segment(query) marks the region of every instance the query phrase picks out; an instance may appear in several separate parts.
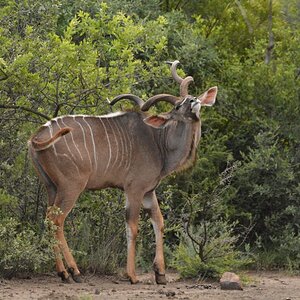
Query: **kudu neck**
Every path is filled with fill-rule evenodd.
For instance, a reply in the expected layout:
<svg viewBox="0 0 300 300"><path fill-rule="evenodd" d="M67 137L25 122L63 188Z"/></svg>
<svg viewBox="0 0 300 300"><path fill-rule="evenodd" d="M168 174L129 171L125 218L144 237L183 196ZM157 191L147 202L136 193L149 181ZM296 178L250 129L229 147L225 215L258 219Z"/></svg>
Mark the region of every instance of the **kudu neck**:
<svg viewBox="0 0 300 300"><path fill-rule="evenodd" d="M161 130L160 135L160 141L159 146L162 154L163 160L164 165L162 175L165 176L171 173L185 169L191 166L195 160L196 154L196 149L200 139L200 121L186 122L187 121L170 120L166 126Z"/></svg>

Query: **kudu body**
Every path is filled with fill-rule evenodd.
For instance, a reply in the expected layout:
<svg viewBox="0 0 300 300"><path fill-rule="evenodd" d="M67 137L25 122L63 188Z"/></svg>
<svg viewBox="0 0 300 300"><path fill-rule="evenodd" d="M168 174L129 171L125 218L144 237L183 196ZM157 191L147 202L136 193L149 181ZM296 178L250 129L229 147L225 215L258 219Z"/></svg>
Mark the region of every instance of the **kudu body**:
<svg viewBox="0 0 300 300"><path fill-rule="evenodd" d="M49 206L47 216L57 226L56 237L58 242L55 248L56 256L56 267L59 275L65 282L70 280L69 273L76 282L80 282L80 272L66 242L63 230L65 218L73 207L81 192L88 189L101 189L109 187L115 187L124 190L126 197L126 223L128 248L127 271L131 283L137 283L137 278L135 272L135 244L138 228L138 222L141 205L149 212L155 233L156 247L156 253L154 261L154 269L157 283L166 284L163 250L163 219L155 193L155 189L162 178L175 171L192 165L196 156L196 148L200 140L201 128L199 112L202 105L213 105L218 90L215 86L197 98L188 95L187 88L193 77L180 78L176 72L176 67L179 62L175 61L171 67L173 77L180 85L180 97L164 94L153 96L146 102L131 94L124 94L117 97L112 101L112 105L123 99L129 99L142 108L140 112L122 112L99 116L88 116L76 115L59 117L45 123L29 141L29 151L34 165L40 178L45 184L48 195ZM175 106L171 112L155 116L150 116L144 112L159 101L167 101ZM68 267L67 271L60 255L62 254ZM60 209L61 213L54 212L56 207Z"/></svg>

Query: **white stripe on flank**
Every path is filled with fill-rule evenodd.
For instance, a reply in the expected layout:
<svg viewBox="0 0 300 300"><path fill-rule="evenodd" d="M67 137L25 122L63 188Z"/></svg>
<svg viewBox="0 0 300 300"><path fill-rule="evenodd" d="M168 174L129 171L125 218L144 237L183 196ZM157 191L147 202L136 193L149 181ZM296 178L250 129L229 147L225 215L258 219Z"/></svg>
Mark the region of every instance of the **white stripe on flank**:
<svg viewBox="0 0 300 300"><path fill-rule="evenodd" d="M104 174L106 173L110 164L112 155L111 146L111 145L107 131L107 130L104 123L99 116L98 118L100 121L105 131L106 137L108 142L109 152L109 157L108 162L106 168L104 172Z"/></svg>
<svg viewBox="0 0 300 300"><path fill-rule="evenodd" d="M65 157L71 161L71 162L75 167L78 173L79 176L80 174L80 172L78 167L74 161L73 162L73 158L72 160L68 155L64 153L65 154L58 154L58 156L60 156Z"/></svg>
<svg viewBox="0 0 300 300"><path fill-rule="evenodd" d="M53 136L53 130L52 123L49 121L50 122L48 126L50 131L50 138L54 137ZM57 153L55 145L54 144L52 145L54 149L55 156L57 156ZM46 125L48 123L47 121Z"/></svg>
<svg viewBox="0 0 300 300"><path fill-rule="evenodd" d="M118 130L120 130L120 138L122 146L122 154L123 152L122 158L120 162L119 168L120 166L121 168L122 163L124 163L124 167L126 167L127 160L126 162L126 160L128 156L128 153L126 139L124 131L122 127L123 126L118 126Z"/></svg>
<svg viewBox="0 0 300 300"><path fill-rule="evenodd" d="M87 154L89 158L90 164L92 167L92 163L90 155L87 147L85 133L83 126L76 120L76 116L73 117L73 118L75 122L79 125L81 129L83 134L84 146L86 150Z"/></svg>
<svg viewBox="0 0 300 300"><path fill-rule="evenodd" d="M132 157L132 152L133 148L132 145L131 138L129 130L125 130L126 134L127 142L129 145L129 154L127 156L127 163L125 167L127 169L129 168L131 163Z"/></svg>
<svg viewBox="0 0 300 300"><path fill-rule="evenodd" d="M83 158L79 149L76 143L75 143L72 131L69 132L69 133L71 136L72 141L74 145L80 156L81 160L83 160ZM66 127L68 127L64 122L62 118L61 119L62 124Z"/></svg>
<svg viewBox="0 0 300 300"><path fill-rule="evenodd" d="M109 121L108 123L111 129L112 133L113 134L116 146L116 153L115 160L112 166L112 168L114 167L117 162L119 154L119 146L118 141L115 134L114 129L110 123Z"/></svg>
<svg viewBox="0 0 300 300"><path fill-rule="evenodd" d="M43 126L47 127L50 126L51 126L51 121L50 120L46 122Z"/></svg>
<svg viewBox="0 0 300 300"><path fill-rule="evenodd" d="M85 117L83 117L83 121L86 123L89 128L91 134L91 138L93 146L94 157L95 163L95 170L97 170L98 166L97 167L97 162L96 149L95 144L94 137L92 129L90 125L85 119Z"/></svg>
<svg viewBox="0 0 300 300"><path fill-rule="evenodd" d="M72 157L75 163L76 159L71 151L71 150L66 139L66 137L64 134L63 138L67 147L68 150ZM56 118L56 120L55 120L57 124L60 129L62 128L59 124L58 120L62 120L61 121L63 125L63 126L67 127L63 122L62 118Z"/></svg>
<svg viewBox="0 0 300 300"><path fill-rule="evenodd" d="M114 124L117 129L119 139L121 142L121 149L119 162L118 167L119 169L122 166L123 160L125 156L124 142L123 139L123 133L121 133L118 123L113 119L112 120Z"/></svg>

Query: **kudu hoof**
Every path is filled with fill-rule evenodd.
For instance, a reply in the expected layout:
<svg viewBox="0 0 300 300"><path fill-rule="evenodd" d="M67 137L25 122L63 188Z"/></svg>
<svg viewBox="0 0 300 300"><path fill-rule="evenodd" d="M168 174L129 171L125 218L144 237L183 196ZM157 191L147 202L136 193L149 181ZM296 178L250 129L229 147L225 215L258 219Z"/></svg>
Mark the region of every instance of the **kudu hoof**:
<svg viewBox="0 0 300 300"><path fill-rule="evenodd" d="M162 285L166 285L167 283L166 277L165 274L160 274L155 272L155 277L156 283Z"/></svg>
<svg viewBox="0 0 300 300"><path fill-rule="evenodd" d="M136 278L129 278L131 283L131 284L135 284L139 283L139 280Z"/></svg>
<svg viewBox="0 0 300 300"><path fill-rule="evenodd" d="M62 271L63 272L58 272L57 275L61 278L63 283L70 284L71 282L71 277L64 272Z"/></svg>
<svg viewBox="0 0 300 300"><path fill-rule="evenodd" d="M68 267L68 272L70 273L73 280L77 283L82 283L83 281L82 277L80 273L79 274L75 274L74 271L74 269L70 267L69 269Z"/></svg>

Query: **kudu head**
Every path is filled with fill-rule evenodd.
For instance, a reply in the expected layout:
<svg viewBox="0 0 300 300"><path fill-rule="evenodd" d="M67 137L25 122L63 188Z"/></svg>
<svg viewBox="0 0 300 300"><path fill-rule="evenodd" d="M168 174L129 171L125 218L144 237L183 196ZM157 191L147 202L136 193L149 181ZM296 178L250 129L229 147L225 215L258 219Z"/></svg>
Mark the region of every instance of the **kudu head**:
<svg viewBox="0 0 300 300"><path fill-rule="evenodd" d="M191 120L198 121L200 117L200 112L201 106L212 106L215 101L217 93L217 88L216 86L209 89L204 93L200 96L196 97L189 95L188 90L189 85L194 81L192 76L188 76L185 78L181 78L177 73L176 69L179 62L177 59L176 61L167 63L171 64L171 73L173 78L176 82L180 84L180 97L168 94L159 94L154 96L150 98L145 102L137 96L132 94L122 94L114 98L110 103L111 106L123 99L129 100L139 107L143 111L148 111L152 106L161 101L165 101L174 105L173 110L169 113L156 116L152 116L145 119L145 123L153 127L159 127L163 125L167 120L171 118L176 120Z"/></svg>
<svg viewBox="0 0 300 300"><path fill-rule="evenodd" d="M188 90L189 85L194 81L192 76L188 76L183 79L176 73L176 68L179 63L178 59L171 63L171 70L172 76L176 82L180 83L180 95L179 97L168 94L159 94L149 98L141 108L142 111L148 111L150 107L154 105L160 101L165 101L174 105L173 110L169 113L156 116L151 116L144 121L149 125L155 127L159 127L165 124L168 119L179 120L190 120L199 121L200 116L200 112L201 106L212 106L215 101L217 93L217 87L213 87L209 89L204 93L200 96L196 97L189 95Z"/></svg>

